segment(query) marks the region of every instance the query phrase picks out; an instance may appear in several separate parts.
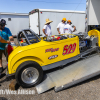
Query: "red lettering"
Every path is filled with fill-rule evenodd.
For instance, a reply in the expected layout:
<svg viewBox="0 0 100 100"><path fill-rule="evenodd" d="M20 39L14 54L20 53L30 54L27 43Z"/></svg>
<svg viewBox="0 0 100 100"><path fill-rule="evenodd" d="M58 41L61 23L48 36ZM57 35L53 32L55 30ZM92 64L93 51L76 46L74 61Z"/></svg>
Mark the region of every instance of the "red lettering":
<svg viewBox="0 0 100 100"><path fill-rule="evenodd" d="M64 46L63 55L66 55L68 51L68 45L66 45Z"/></svg>
<svg viewBox="0 0 100 100"><path fill-rule="evenodd" d="M51 48L50 51L53 52L53 48Z"/></svg>
<svg viewBox="0 0 100 100"><path fill-rule="evenodd" d="M58 48L55 50L58 51L60 49Z"/></svg>
<svg viewBox="0 0 100 100"><path fill-rule="evenodd" d="M48 52L48 50L47 48L45 52Z"/></svg>
<svg viewBox="0 0 100 100"><path fill-rule="evenodd" d="M54 52L59 50L59 48L54 48L56 49L51 48L50 49L46 49L45 53L46 52Z"/></svg>
<svg viewBox="0 0 100 100"><path fill-rule="evenodd" d="M72 50L73 48L73 53L75 51L76 47L76 43L74 43L73 46Z"/></svg>
<svg viewBox="0 0 100 100"><path fill-rule="evenodd" d="M64 46L63 55L69 54L74 52L76 48L76 43L72 44L68 45L70 46L66 45Z"/></svg>
<svg viewBox="0 0 100 100"><path fill-rule="evenodd" d="M69 45L71 46L69 46L67 54L73 53L71 52L72 50L72 44Z"/></svg>

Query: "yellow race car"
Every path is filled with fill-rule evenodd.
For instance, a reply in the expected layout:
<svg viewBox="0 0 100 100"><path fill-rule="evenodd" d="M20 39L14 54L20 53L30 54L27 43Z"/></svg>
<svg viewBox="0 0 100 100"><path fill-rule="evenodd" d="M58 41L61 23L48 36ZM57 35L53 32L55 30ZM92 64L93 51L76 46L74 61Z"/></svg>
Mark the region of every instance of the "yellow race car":
<svg viewBox="0 0 100 100"><path fill-rule="evenodd" d="M56 67L61 66L73 61L77 60L94 51L98 51L98 49L100 45L100 38L99 31L95 30L89 32L89 36L85 38L83 34L71 35L67 34L51 36L52 37L41 37L41 38L31 30L29 29L25 29L27 30L23 30L18 33L17 37L19 45L20 46L13 45L15 44L10 44L6 46L6 54L8 61L7 75L10 75L15 74L15 77L18 83L23 87L30 87L34 86L38 84L42 81L43 77L43 71L51 69Z"/></svg>

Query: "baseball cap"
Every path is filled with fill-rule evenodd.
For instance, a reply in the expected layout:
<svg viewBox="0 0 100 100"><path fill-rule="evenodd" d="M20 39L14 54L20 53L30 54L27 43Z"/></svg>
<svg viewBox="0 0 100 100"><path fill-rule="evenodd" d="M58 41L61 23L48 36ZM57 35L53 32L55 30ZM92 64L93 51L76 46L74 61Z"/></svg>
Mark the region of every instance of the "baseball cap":
<svg viewBox="0 0 100 100"><path fill-rule="evenodd" d="M67 21L66 18L61 19L64 21Z"/></svg>
<svg viewBox="0 0 100 100"><path fill-rule="evenodd" d="M5 20L3 19L0 20L0 21L3 25L7 25Z"/></svg>
<svg viewBox="0 0 100 100"><path fill-rule="evenodd" d="M66 21L69 22L72 24L71 20Z"/></svg>

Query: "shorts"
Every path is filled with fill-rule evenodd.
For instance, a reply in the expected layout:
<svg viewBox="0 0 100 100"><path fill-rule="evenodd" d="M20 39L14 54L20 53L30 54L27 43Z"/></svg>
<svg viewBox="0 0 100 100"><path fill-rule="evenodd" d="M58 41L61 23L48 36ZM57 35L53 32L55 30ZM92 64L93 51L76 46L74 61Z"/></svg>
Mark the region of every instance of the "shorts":
<svg viewBox="0 0 100 100"><path fill-rule="evenodd" d="M5 54L5 50L0 50L0 59L2 59L2 54L6 55Z"/></svg>

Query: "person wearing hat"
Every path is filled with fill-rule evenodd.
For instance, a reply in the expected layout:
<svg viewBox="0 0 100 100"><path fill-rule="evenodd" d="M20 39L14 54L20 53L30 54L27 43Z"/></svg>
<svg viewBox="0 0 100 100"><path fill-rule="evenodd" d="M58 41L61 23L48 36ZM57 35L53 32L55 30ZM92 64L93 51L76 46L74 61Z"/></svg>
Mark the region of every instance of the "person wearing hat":
<svg viewBox="0 0 100 100"><path fill-rule="evenodd" d="M66 25L64 27L64 33L72 34L72 31L73 33L76 29L75 25L73 28L71 25L72 24L71 20L68 20Z"/></svg>
<svg viewBox="0 0 100 100"><path fill-rule="evenodd" d="M65 22L67 21L65 17L64 19L63 17L62 22L59 23L57 27L57 30L59 34L64 34L64 27L67 23Z"/></svg>
<svg viewBox="0 0 100 100"><path fill-rule="evenodd" d="M4 40L0 35L0 43L10 43L10 41L8 41ZM2 26L3 28L1 21L0 23L0 30L2 33Z"/></svg>
<svg viewBox="0 0 100 100"><path fill-rule="evenodd" d="M43 30L42 30L46 37L47 36L51 36L52 35L50 23L54 21L50 21L49 19L46 19L46 22L43 28Z"/></svg>
<svg viewBox="0 0 100 100"><path fill-rule="evenodd" d="M10 28L5 27L6 23L7 22L3 19L1 19L0 22L0 72L1 74L3 70L2 63L2 54L4 53L6 44L14 41L12 34L9 29ZM7 40L9 40L11 41L9 41Z"/></svg>

